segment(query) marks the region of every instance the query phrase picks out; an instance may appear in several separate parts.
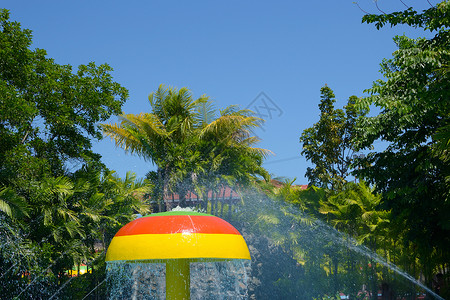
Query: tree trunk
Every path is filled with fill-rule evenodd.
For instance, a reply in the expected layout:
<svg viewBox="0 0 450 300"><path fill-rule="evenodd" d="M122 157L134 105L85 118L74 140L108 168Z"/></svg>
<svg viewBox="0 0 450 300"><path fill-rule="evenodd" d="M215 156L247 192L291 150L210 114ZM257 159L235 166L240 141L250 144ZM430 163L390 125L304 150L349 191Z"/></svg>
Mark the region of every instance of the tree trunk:
<svg viewBox="0 0 450 300"><path fill-rule="evenodd" d="M371 287L372 299L376 300L378 297L378 291L377 278L376 267L376 263L374 259L369 260L371 261L371 267ZM376 242L374 239L371 243L372 245L371 249L375 254L376 252Z"/></svg>
<svg viewBox="0 0 450 300"><path fill-rule="evenodd" d="M338 259L336 256L331 259L334 268L333 273L333 284L334 292L338 292L339 291L338 280Z"/></svg>
<svg viewBox="0 0 450 300"><path fill-rule="evenodd" d="M233 202L232 198L233 200L232 196L233 192L234 191L230 190L230 197L228 207L228 219L231 220L232 212L232 200Z"/></svg>
<svg viewBox="0 0 450 300"><path fill-rule="evenodd" d="M216 195L214 192L215 191L212 191L211 204L211 214L214 215L215 215Z"/></svg>
<svg viewBox="0 0 450 300"><path fill-rule="evenodd" d="M179 201L178 205L183 208L187 207L188 206L186 201L186 197L187 191L185 188L181 188L178 190L179 196Z"/></svg>
<svg viewBox="0 0 450 300"><path fill-rule="evenodd" d="M208 192L207 190L204 194L204 196L202 202L202 209L206 212L207 212L208 204Z"/></svg>
<svg viewBox="0 0 450 300"><path fill-rule="evenodd" d="M223 188L223 190L221 200L221 206L220 217L223 218L223 213L225 201L225 188Z"/></svg>

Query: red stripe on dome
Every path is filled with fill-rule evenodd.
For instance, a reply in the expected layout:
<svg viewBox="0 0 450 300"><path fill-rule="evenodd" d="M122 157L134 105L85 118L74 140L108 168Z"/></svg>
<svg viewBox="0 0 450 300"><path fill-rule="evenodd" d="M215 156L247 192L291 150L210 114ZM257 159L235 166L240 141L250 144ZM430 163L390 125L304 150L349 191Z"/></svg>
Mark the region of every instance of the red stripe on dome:
<svg viewBox="0 0 450 300"><path fill-rule="evenodd" d="M240 235L240 233L229 223L217 217L213 216L180 215L179 215L175 215L171 216L157 216L143 217L135 220L127 224L118 231L115 236L119 236L143 234L163 234L186 233L200 233L223 234L235 234Z"/></svg>

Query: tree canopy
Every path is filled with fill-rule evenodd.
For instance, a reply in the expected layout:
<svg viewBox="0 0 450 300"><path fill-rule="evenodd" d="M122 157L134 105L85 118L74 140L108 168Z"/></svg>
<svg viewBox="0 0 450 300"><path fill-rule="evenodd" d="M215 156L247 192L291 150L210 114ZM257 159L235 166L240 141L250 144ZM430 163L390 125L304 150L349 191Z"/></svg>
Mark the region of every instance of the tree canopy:
<svg viewBox="0 0 450 300"><path fill-rule="evenodd" d="M103 138L98 122L105 121L112 115L121 113L121 108L128 96L128 91L112 79L112 69L108 64L97 65L93 62L79 66L75 72L70 65L61 65L49 58L44 49L32 49L32 31L21 27L20 23L11 21L7 10L1 9L0 14L0 265L2 297L10 299L48 298L58 293L59 284L66 283L64 272L81 263L101 264L101 252L97 253L99 241L105 247L111 235L137 212L146 213L148 209L139 196L150 188L147 182L137 181L135 176L129 173L124 181L116 177L100 162L100 155L92 151L92 140Z"/></svg>
<svg viewBox="0 0 450 300"><path fill-rule="evenodd" d="M86 65L81 65L74 74L70 65L59 65L52 59L46 57L46 51L42 49L31 50L32 36L31 31L20 27L20 23L9 21L9 11L1 9L0 14L0 119L0 137L2 141L0 148L0 182L4 184L13 176L15 172L25 166L14 165L10 160L18 155L30 158L26 164L38 164L36 171L48 167L51 174L63 175L67 162L75 160L82 163L99 157L91 151L91 138L101 139L102 135L96 123L107 120L112 114L120 114L122 105L128 97L128 91L112 80L111 72L112 68L106 64L98 66L92 62Z"/></svg>
<svg viewBox="0 0 450 300"><path fill-rule="evenodd" d="M158 196L161 200L169 191L178 193L182 199L180 204L184 206L183 199L188 190L203 194L207 191L228 184L247 184L257 176L268 177L267 171L261 166L262 160L270 151L254 147L258 139L249 133L252 128L259 126L261 120L248 110L240 110L233 105L219 111L219 115L213 104L206 95L194 100L190 91L186 88L177 89L160 85L156 92L150 94L149 101L152 111L148 113L135 114L121 114L119 124L102 124L104 133L115 141L116 145L149 160L157 166L157 170L149 173L148 177L157 185Z"/></svg>
<svg viewBox="0 0 450 300"><path fill-rule="evenodd" d="M347 105L342 109L335 109L334 104L336 100L333 91L326 84L321 90L321 99L319 104L320 114L320 120L311 127L304 130L300 138L300 142L303 148L301 154L315 166L312 168L307 168L306 176L309 180L309 184L331 189L336 191L341 190L351 170L351 166L356 149L354 139L356 133L355 128L357 118L365 114L365 111L359 111L355 104L357 100L357 96L351 96L348 100Z"/></svg>
<svg viewBox="0 0 450 300"><path fill-rule="evenodd" d="M430 270L439 262L448 261L450 241L450 224L448 216L450 209L449 192L450 188L448 179L450 167L448 157L449 144L450 100L450 84L448 73L450 54L450 3L445 0L435 6L419 13L410 8L404 11L389 14L364 16L363 22L374 23L377 28L389 25L405 24L434 32L434 36L430 38L411 39L405 36L398 36L393 39L398 47L392 58L384 60L381 65L381 71L386 79L376 81L371 88L366 91L370 95L357 101L360 108L367 109L372 105L382 110L377 116L361 117L356 141L358 148L367 148L378 140L386 142L387 146L384 151L372 153L360 161L366 166L358 172L376 186L377 190L383 193L383 206L388 209L392 209L393 216L404 231L409 241L418 247L419 255L426 265L431 266L426 272L425 277L430 278Z"/></svg>
<svg viewBox="0 0 450 300"><path fill-rule="evenodd" d="M348 140L341 138L344 118L343 111L333 109L334 95L328 87L321 88L320 121L304 131L300 139L303 144L302 154L315 165L305 173L311 184L334 190L327 193L327 198L321 201L319 211L325 215L328 222L362 241L372 249L383 248L386 256L403 265L404 269L417 275L416 267L420 268L427 285L432 286L433 273L446 271L449 260L450 233L449 212L450 176L449 172L450 126L449 45L450 5L448 1L442 2L422 12L409 8L404 11L378 15L367 14L363 18L363 23L374 24L378 29L388 25L394 26L402 24L432 32L430 38L411 39L405 36L396 36L394 41L398 47L392 57L382 61L380 70L385 78L376 81L371 88L365 91L369 96L354 99L353 106L356 117L351 119L351 129ZM373 200L369 206L359 201L359 187L344 183L342 191L332 182L343 182L343 178L334 165L347 160L339 158L341 146L355 152L363 151L370 153L347 161L347 169L360 178L365 179L370 186L363 189L370 192L364 198ZM373 152L373 144L381 141L386 147L383 151ZM377 113L366 113L375 107ZM365 234L358 233L359 228L364 228Z"/></svg>

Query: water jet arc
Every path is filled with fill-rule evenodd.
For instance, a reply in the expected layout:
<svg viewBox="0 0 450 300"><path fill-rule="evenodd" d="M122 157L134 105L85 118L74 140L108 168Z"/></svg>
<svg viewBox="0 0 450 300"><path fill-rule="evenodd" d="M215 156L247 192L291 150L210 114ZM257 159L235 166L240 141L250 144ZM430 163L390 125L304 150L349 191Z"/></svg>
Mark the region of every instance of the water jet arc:
<svg viewBox="0 0 450 300"><path fill-rule="evenodd" d="M164 262L166 266L166 299L172 300L185 299L190 299L190 263L200 261L204 262L223 261L238 259L250 260L250 254L246 243L241 234L230 224L222 219L212 215L194 212L172 211L173 212L157 213L142 217L127 224L118 231L112 240L106 255L106 262L116 261L160 263Z"/></svg>

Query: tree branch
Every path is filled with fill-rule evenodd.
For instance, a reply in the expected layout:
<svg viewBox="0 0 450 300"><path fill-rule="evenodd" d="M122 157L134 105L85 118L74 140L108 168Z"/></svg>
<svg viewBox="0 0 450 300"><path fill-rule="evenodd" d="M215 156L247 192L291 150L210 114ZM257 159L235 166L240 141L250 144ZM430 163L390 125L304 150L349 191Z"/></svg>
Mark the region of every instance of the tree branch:
<svg viewBox="0 0 450 300"><path fill-rule="evenodd" d="M366 14L370 14L369 13L362 9L357 2L353 2L353 4L357 5L357 6L360 10Z"/></svg>
<svg viewBox="0 0 450 300"><path fill-rule="evenodd" d="M30 131L28 129L27 131L21 142L21 144L24 144L25 141L28 136L28 135Z"/></svg>
<svg viewBox="0 0 450 300"><path fill-rule="evenodd" d="M400 1L406 8L410 8L401 0Z"/></svg>
<svg viewBox="0 0 450 300"><path fill-rule="evenodd" d="M374 1L377 8L381 13L386 14L386 13L379 8L378 4L378 0L376 0Z"/></svg>

